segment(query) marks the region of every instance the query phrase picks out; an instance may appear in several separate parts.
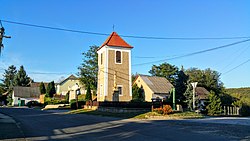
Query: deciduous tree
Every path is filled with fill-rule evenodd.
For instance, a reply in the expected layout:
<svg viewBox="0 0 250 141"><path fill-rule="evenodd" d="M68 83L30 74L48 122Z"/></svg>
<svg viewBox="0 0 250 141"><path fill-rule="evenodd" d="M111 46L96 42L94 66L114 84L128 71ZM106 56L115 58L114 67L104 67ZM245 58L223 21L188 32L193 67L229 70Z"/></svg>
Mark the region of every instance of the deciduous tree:
<svg viewBox="0 0 250 141"><path fill-rule="evenodd" d="M81 71L79 73L80 77L80 81L84 84L86 88L89 86L91 87L89 88L95 91L96 91L97 87L97 83L98 65L98 58L97 49L100 47L96 46L90 46L90 48L87 52L83 52L83 62L79 68L77 68Z"/></svg>
<svg viewBox="0 0 250 141"><path fill-rule="evenodd" d="M175 66L168 63L164 63L162 64L158 65L160 66L153 65L150 71L148 72L153 76L165 77L168 81L170 81L171 84L175 85L175 82L177 78L178 74L178 67Z"/></svg>

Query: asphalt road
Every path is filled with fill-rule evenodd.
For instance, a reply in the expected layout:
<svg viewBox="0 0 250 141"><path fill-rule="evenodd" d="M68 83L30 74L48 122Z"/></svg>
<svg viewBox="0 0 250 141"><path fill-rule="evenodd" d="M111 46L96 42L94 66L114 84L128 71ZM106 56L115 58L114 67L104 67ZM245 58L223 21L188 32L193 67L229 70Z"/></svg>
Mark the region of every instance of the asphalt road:
<svg viewBox="0 0 250 141"><path fill-rule="evenodd" d="M17 134L8 132L8 134L13 135L13 137L9 136L0 136L0 140L17 140L21 139L30 140L78 140L84 141L89 140L100 141L110 140L108 141L119 140L148 141L146 140L155 141L195 141L214 141L243 140L250 140L250 126L246 125L230 124L224 124L197 122L194 120L146 120L124 119L78 114L66 115L68 114L50 112L24 108L0 108L0 112L11 116L16 121L17 125L21 130L22 134ZM3 132L4 124L0 122L1 132Z"/></svg>

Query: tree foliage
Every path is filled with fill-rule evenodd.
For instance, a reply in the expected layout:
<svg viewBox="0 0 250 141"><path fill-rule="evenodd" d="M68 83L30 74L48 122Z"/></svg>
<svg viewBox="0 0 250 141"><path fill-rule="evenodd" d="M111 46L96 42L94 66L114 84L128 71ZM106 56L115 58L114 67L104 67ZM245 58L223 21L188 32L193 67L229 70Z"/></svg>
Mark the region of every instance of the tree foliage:
<svg viewBox="0 0 250 141"><path fill-rule="evenodd" d="M17 73L16 67L14 65L10 65L12 66L9 66L7 70L6 69L3 75L3 83L2 88L3 86L5 90L8 91L12 91L14 86L15 86L15 77Z"/></svg>
<svg viewBox="0 0 250 141"><path fill-rule="evenodd" d="M27 77L29 76L25 73L27 72L25 71L23 66L20 66L20 68L15 77L15 82L16 86L21 86L26 87L24 86L29 86L31 81L30 77Z"/></svg>
<svg viewBox="0 0 250 141"><path fill-rule="evenodd" d="M97 87L97 83L98 67L98 58L97 49L100 47L96 46L90 46L90 48L87 52L83 52L83 62L79 68L77 68L81 71L79 72L80 78L80 80L85 86L86 87L90 86L90 90L91 89L95 91L96 91Z"/></svg>
<svg viewBox="0 0 250 141"><path fill-rule="evenodd" d="M16 67L14 65L10 65L12 66L9 66L7 70L6 69L3 75L3 81L2 79L3 83L1 85L1 90L2 88L3 92L7 92L8 94L7 98L6 100L8 105L11 105L13 100L12 101L12 97L11 92L12 92L14 87L16 83L15 82L15 77L17 73Z"/></svg>
<svg viewBox="0 0 250 141"><path fill-rule="evenodd" d="M142 87L138 87L137 83L136 85L135 83L132 88L132 101L141 101L141 102L145 101L144 91Z"/></svg>
<svg viewBox="0 0 250 141"><path fill-rule="evenodd" d="M189 77L185 74L183 66L179 72L178 70L177 77L175 84L176 94L176 99L180 100L181 104L184 99L185 99L184 94L187 88L188 82Z"/></svg>
<svg viewBox="0 0 250 141"><path fill-rule="evenodd" d="M189 78L189 82L198 82L198 85L196 86L200 86L205 88L209 91L213 91L218 94L222 93L224 89L223 83L220 80L220 74L216 71L210 69L210 68L203 70L202 70L195 68L191 68L185 71Z"/></svg>
<svg viewBox="0 0 250 141"><path fill-rule="evenodd" d="M44 84L45 83L41 82L39 88L40 88L40 92L41 94L45 94L46 93L46 89Z"/></svg>
<svg viewBox="0 0 250 141"><path fill-rule="evenodd" d="M175 82L177 78L178 74L178 67L175 66L168 63L163 63L158 66L154 65L153 65L150 71L148 72L153 76L165 77L171 84L175 85Z"/></svg>
<svg viewBox="0 0 250 141"><path fill-rule="evenodd" d="M210 93L209 99L209 103L206 108L207 108L208 112L208 115L220 115L222 112L221 100L212 90Z"/></svg>
<svg viewBox="0 0 250 141"><path fill-rule="evenodd" d="M53 81L49 83L47 87L46 92L47 96L52 97L53 97L53 96L56 92L54 81Z"/></svg>
<svg viewBox="0 0 250 141"><path fill-rule="evenodd" d="M189 85L188 83L187 88L184 94L185 98L185 100L183 101L186 105L188 109L193 110L193 90L192 92L193 89L190 83Z"/></svg>

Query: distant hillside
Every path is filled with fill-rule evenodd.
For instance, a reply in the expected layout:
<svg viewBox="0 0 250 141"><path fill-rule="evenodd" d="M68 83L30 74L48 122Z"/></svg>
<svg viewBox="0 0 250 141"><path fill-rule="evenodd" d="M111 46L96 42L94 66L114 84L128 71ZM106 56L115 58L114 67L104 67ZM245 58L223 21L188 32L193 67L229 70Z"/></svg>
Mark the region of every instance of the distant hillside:
<svg viewBox="0 0 250 141"><path fill-rule="evenodd" d="M247 88L232 88L226 89L227 94L228 94L233 97L238 99L243 103L249 106L250 106L250 87L245 87Z"/></svg>
<svg viewBox="0 0 250 141"><path fill-rule="evenodd" d="M232 96L237 97L239 96L244 97L249 97L250 99L250 87L245 87L247 88L230 88L226 89L226 92Z"/></svg>

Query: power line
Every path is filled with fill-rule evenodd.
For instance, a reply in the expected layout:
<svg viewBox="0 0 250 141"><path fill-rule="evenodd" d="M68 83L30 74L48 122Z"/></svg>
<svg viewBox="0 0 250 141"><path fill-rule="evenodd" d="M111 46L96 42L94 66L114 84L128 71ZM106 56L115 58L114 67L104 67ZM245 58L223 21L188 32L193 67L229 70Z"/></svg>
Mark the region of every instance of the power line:
<svg viewBox="0 0 250 141"><path fill-rule="evenodd" d="M220 70L223 71L229 67L231 64L232 66L232 63L236 61L242 54L246 52L246 51L250 46L250 45L247 45L245 49L244 47L243 50L236 56L232 59L233 60L229 62L225 67ZM235 53L240 51L241 50L238 50L232 54L237 54ZM228 56L232 58L232 55Z"/></svg>
<svg viewBox="0 0 250 141"><path fill-rule="evenodd" d="M59 72L32 72L34 71L31 72L27 71L28 74L54 74L61 75L65 74L70 75L68 74L73 74L73 73ZM3 71L7 69L1 68L0 67L0 71Z"/></svg>
<svg viewBox="0 0 250 141"><path fill-rule="evenodd" d="M73 73L69 73L59 72L27 72L30 74L56 74L60 75L67 74L71 74Z"/></svg>
<svg viewBox="0 0 250 141"><path fill-rule="evenodd" d="M134 66L140 66L149 64L163 62L165 61L178 59L191 56L203 53L212 51L217 50L219 49L228 47L242 43L250 41L250 39L246 39L248 40L237 41L239 42L234 42L229 44L216 47L200 51L195 52L182 55L175 57L165 59L149 62L137 64L131 65Z"/></svg>
<svg viewBox="0 0 250 141"><path fill-rule="evenodd" d="M242 63L231 69L224 73L221 74L224 75L232 71L245 64L249 62L250 61L250 57L249 59Z"/></svg>
<svg viewBox="0 0 250 141"><path fill-rule="evenodd" d="M130 38L145 39L162 40L220 40L237 39L249 39L250 37L250 36L246 36L230 37L206 37L202 38L194 37L189 38L187 37L165 37L147 36L142 36L124 35L120 35L118 36ZM86 31L77 30L61 28L49 26L47 26L32 24L19 22L6 20L1 20L0 18L0 21L8 23L20 25L33 27L49 29L54 30L64 31L69 32L80 33L85 34L98 35L105 36L109 36L109 34L105 33L92 32Z"/></svg>

